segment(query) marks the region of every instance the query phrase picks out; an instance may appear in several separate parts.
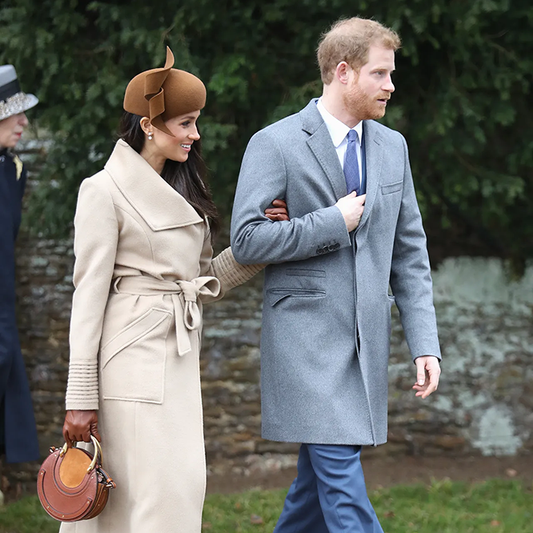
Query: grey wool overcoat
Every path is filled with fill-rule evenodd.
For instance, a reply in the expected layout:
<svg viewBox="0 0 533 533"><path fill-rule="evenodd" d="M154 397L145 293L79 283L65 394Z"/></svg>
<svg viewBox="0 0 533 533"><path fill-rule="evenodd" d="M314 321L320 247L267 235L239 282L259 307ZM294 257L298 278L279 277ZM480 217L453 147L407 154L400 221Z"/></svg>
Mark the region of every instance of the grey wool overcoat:
<svg viewBox="0 0 533 533"><path fill-rule="evenodd" d="M387 439L387 369L389 354L391 306L394 300L400 311L403 328L413 358L425 355L440 355L432 293L432 282L424 232L411 174L406 143L402 135L374 121L364 121L367 191L364 214L357 229L349 235L340 211L334 204L347 193L344 175L327 127L313 100L302 111L265 128L252 137L245 153L237 187L232 220L232 251L240 263L270 263L265 274L261 358L262 414L263 436L271 440L309 443L378 445ZM272 198L285 198L291 220L272 223L262 215Z"/></svg>

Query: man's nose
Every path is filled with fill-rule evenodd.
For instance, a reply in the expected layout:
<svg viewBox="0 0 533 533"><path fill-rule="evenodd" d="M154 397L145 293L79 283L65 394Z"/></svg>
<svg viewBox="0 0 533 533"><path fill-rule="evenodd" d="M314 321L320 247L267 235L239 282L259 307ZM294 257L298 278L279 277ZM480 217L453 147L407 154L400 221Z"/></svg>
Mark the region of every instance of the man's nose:
<svg viewBox="0 0 533 533"><path fill-rule="evenodd" d="M391 93L395 91L395 87L392 81L392 78L389 76L382 87L383 90Z"/></svg>

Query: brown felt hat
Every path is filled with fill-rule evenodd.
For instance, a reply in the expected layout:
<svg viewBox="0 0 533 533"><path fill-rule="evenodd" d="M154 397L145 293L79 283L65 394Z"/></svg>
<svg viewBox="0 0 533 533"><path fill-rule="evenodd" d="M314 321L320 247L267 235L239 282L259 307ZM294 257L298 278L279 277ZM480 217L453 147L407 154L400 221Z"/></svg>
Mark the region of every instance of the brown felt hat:
<svg viewBox="0 0 533 533"><path fill-rule="evenodd" d="M169 119L194 111L204 109L206 98L206 89L202 81L188 72L172 68L174 61L174 55L168 46L165 67L157 68L140 73L130 81L126 89L123 106L126 111L140 116L150 118L152 125L170 136L174 136L164 123Z"/></svg>

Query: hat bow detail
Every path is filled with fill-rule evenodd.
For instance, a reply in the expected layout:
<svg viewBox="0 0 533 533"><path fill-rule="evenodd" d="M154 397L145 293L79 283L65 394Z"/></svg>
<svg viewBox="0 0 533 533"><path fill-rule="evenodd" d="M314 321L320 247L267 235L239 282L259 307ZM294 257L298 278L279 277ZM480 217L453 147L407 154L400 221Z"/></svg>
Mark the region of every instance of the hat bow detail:
<svg viewBox="0 0 533 533"><path fill-rule="evenodd" d="M165 64L163 68L155 69L146 76L145 81L144 97L148 101L149 107L150 120L153 125L159 129L172 136L174 135L165 124L161 115L165 112L165 94L163 85L169 74L174 64L174 56L170 48L167 45L167 54Z"/></svg>

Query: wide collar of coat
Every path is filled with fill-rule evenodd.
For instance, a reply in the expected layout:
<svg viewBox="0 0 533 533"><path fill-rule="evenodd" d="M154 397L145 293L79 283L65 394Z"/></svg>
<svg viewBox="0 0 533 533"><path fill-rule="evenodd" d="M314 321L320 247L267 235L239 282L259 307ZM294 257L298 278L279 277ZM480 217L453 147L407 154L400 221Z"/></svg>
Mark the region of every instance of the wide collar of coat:
<svg viewBox="0 0 533 533"><path fill-rule="evenodd" d="M104 168L110 175L116 185L127 200L153 231L157 231L196 224L204 221L182 195L172 187L151 167L147 161L124 141L120 139L116 144L114 149Z"/></svg>
<svg viewBox="0 0 533 533"><path fill-rule="evenodd" d="M347 195L345 177L334 146L326 124L316 106L318 99L312 99L306 107L299 113L302 124L302 129L310 135L307 142L331 184L337 199ZM365 209L358 229L365 223L368 218L375 200L379 185L383 153L383 146L382 137L379 131L379 126L376 122L364 120L363 124L365 151L367 197L365 203Z"/></svg>

